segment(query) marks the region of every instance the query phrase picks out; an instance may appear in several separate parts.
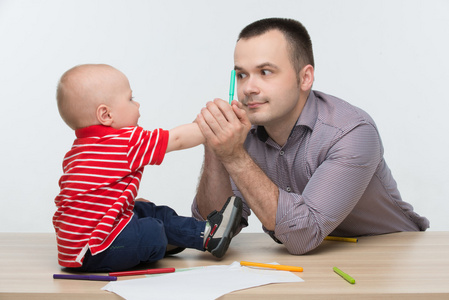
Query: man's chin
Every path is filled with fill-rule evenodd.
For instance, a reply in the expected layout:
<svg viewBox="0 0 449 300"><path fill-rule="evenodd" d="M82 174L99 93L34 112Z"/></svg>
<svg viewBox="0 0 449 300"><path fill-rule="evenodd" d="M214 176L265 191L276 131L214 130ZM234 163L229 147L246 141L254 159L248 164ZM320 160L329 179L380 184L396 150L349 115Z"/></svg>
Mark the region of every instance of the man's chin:
<svg viewBox="0 0 449 300"><path fill-rule="evenodd" d="M248 116L248 118L251 124L257 126L264 126L265 122L262 119L255 116L250 116L252 115Z"/></svg>

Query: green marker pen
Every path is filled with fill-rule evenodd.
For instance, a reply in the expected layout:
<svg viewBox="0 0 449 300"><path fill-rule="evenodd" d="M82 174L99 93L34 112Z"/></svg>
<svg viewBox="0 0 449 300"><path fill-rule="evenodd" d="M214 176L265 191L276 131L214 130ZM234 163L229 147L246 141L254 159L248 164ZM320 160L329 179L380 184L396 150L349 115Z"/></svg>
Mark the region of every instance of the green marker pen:
<svg viewBox="0 0 449 300"><path fill-rule="evenodd" d="M231 73L230 85L229 96L229 104L231 104L233 100L234 96L235 84L235 80L236 74L235 70L232 70Z"/></svg>
<svg viewBox="0 0 449 300"><path fill-rule="evenodd" d="M355 279L353 278L349 275L342 271L338 268L337 267L333 267L334 272L335 272L347 281L352 284L355 284Z"/></svg>

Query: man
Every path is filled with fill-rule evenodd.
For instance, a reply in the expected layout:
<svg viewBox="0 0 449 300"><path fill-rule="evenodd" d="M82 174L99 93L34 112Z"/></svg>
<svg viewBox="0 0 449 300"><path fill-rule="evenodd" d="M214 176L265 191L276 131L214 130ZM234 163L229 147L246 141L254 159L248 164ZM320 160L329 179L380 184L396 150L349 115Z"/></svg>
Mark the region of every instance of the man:
<svg viewBox="0 0 449 300"><path fill-rule="evenodd" d="M217 99L207 104L198 116L197 121L206 138L204 165L196 197L192 205L193 216L204 220L208 213L221 207L223 199L234 194L244 199L244 210L241 228L247 225L247 219L251 209L262 223L264 229L276 242L283 243L291 254L303 254L317 247L327 235L346 236L374 235L393 232L426 230L429 226L429 221L414 212L412 206L402 200L394 179L383 157L383 147L375 123L368 114L340 99L311 89L314 79L314 63L311 39L303 25L295 20L272 18L254 22L243 29L236 44L234 56L239 102L234 101L231 106L223 100Z"/></svg>

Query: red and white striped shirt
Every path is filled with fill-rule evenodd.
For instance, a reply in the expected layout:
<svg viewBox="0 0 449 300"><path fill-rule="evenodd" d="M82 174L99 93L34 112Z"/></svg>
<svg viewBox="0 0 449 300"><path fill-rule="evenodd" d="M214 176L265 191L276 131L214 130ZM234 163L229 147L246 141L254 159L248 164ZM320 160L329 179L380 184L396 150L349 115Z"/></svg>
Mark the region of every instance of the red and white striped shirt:
<svg viewBox="0 0 449 300"><path fill-rule="evenodd" d="M169 132L161 129L147 131L140 127L128 127L120 129L98 125L81 129L76 130L76 139L71 149L66 155L63 162L63 174L59 181L60 193L55 199L57 210L53 217L53 224L57 235L58 255L59 265L66 267L81 267L84 255L89 248L93 256L107 249L133 216L134 200L137 194L143 171L145 165L160 165L164 158L168 142Z"/></svg>

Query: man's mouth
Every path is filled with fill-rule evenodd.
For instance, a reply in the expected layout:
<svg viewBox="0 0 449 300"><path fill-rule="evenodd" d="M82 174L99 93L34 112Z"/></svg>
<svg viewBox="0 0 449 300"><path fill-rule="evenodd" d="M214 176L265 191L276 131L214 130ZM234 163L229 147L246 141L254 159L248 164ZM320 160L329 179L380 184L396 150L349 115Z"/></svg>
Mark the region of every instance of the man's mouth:
<svg viewBox="0 0 449 300"><path fill-rule="evenodd" d="M250 109L255 109L263 105L264 104L266 103L264 102L249 102L251 103L247 103L246 106Z"/></svg>

